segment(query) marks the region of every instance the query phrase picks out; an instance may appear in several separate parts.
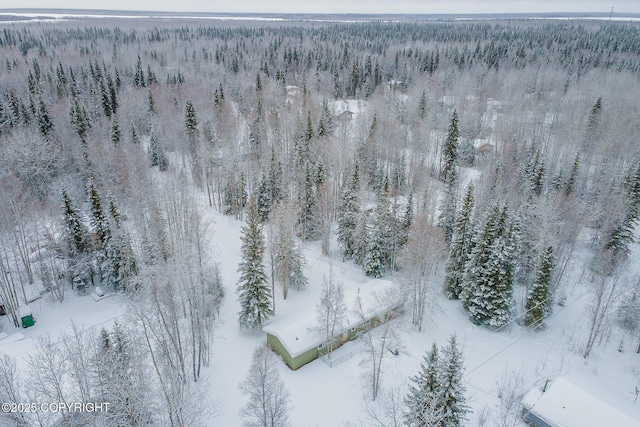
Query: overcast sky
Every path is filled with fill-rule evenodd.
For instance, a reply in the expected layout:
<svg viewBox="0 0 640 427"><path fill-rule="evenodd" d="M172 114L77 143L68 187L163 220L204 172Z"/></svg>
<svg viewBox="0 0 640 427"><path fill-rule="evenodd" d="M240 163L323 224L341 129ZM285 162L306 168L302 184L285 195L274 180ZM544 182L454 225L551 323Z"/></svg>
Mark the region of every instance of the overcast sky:
<svg viewBox="0 0 640 427"><path fill-rule="evenodd" d="M473 0L292 0L139 0L0 0L0 8L71 8L125 10L197 12L210 12L303 13L516 13L539 12L602 12L607 13L614 7L614 12L629 12L640 13L640 0L499 0L478 1Z"/></svg>

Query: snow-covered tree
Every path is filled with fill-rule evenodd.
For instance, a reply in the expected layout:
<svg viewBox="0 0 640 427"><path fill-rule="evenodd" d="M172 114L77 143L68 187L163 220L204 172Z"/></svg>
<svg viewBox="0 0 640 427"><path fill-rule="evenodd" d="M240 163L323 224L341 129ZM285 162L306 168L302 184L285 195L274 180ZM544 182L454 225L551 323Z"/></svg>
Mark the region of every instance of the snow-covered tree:
<svg viewBox="0 0 640 427"><path fill-rule="evenodd" d="M356 229L358 218L361 212L361 208L358 199L358 195L360 187L360 182L358 164L356 163L353 168L353 172L344 185L340 195L337 213L338 230L337 233L338 242L342 248L344 258L350 258L354 256L356 252L356 245L354 233Z"/></svg>
<svg viewBox="0 0 640 427"><path fill-rule="evenodd" d="M424 211L420 211L412 225L407 243L404 247L399 260L401 271L404 275L403 281L407 287L406 293L411 305L412 323L421 332L426 317L432 312L430 308L434 304L436 292L436 284L446 256L446 245L442 240L440 230L431 222L431 218Z"/></svg>
<svg viewBox="0 0 640 427"><path fill-rule="evenodd" d="M115 205L115 201L110 196L109 201L109 233L104 246L104 258L101 265L102 279L104 283L110 286L117 291L131 291L135 289L135 277L138 271L136 261L129 236L122 224L120 215Z"/></svg>
<svg viewBox="0 0 640 427"><path fill-rule="evenodd" d="M99 250L103 249L109 236L110 232L108 219L102 205L102 201L95 185L91 179L88 184L87 191L91 208L91 212L90 223L96 236L96 248Z"/></svg>
<svg viewBox="0 0 640 427"><path fill-rule="evenodd" d="M471 320L477 324L484 324L491 327L498 328L507 324L511 316L513 285L513 258L514 250L513 237L508 222L506 206L502 207L497 203L487 214L484 224L473 240L474 246L465 268L465 274L462 289L460 296Z"/></svg>
<svg viewBox="0 0 640 427"><path fill-rule="evenodd" d="M342 329L347 307L344 301L344 293L342 284L340 282L334 283L331 270L328 282L324 277L323 281L320 299L316 305L316 316L318 323L318 327L324 338L329 355L333 350L335 333Z"/></svg>
<svg viewBox="0 0 640 427"><path fill-rule="evenodd" d="M441 349L440 356L435 342L429 352L425 355L421 364L421 370L416 376L411 378L412 383L409 388L409 392L405 399L406 409L404 419L407 426L459 427L463 423L469 410L466 404L465 388L462 382L462 377L464 370L462 355L457 344L456 336L452 335L449 339L447 346Z"/></svg>
<svg viewBox="0 0 640 427"><path fill-rule="evenodd" d="M459 134L457 109L452 114L446 140L445 139L442 155L442 164L441 173L443 181L447 184L450 184L456 181L457 177L458 155L458 144Z"/></svg>
<svg viewBox="0 0 640 427"><path fill-rule="evenodd" d="M74 206L67 192L63 190L62 195L64 207L64 214L65 235L67 242L67 246L70 256L75 256L79 254L88 253L91 249L91 244L88 229L82 221L80 213Z"/></svg>
<svg viewBox="0 0 640 427"><path fill-rule="evenodd" d="M391 322L398 313L390 309L376 316L376 321L370 322L372 314L379 311L381 307L392 308L399 306L402 302L403 296L399 289L386 289L382 294L374 295L374 304L365 309L359 296L356 300L356 305L355 309L359 322L363 327L362 337L365 355L361 363L364 368L363 378L372 399L376 400L381 385L384 360L392 347L397 349L401 343L397 329Z"/></svg>
<svg viewBox="0 0 640 427"><path fill-rule="evenodd" d="M442 351L440 378L441 397L443 405L443 420L442 425L446 427L457 427L461 425L466 418L469 409L466 403L465 388L462 382L462 376L464 369L462 355L457 345L456 335L452 335L449 340L448 344Z"/></svg>
<svg viewBox="0 0 640 427"><path fill-rule="evenodd" d="M303 240L315 240L319 238L321 227L319 223L319 215L317 201L316 184L316 172L311 163L306 163L304 174L304 178L299 189L298 202L300 206L299 215L300 235Z"/></svg>
<svg viewBox="0 0 640 427"><path fill-rule="evenodd" d="M228 173L223 192L223 198L222 202L223 206L223 213L227 215L234 215L236 219L242 219L242 210L245 206L247 202L247 196L245 178L243 173L237 174L235 170L233 170Z"/></svg>
<svg viewBox="0 0 640 427"><path fill-rule="evenodd" d="M465 196L459 209L456 216L452 232L452 237L449 247L449 256L446 267L444 291L450 299L458 299L462 291L462 287L463 277L465 273L465 266L467 262L473 246L473 224L474 206L473 185L469 184Z"/></svg>
<svg viewBox="0 0 640 427"><path fill-rule="evenodd" d="M245 380L239 384L239 390L249 399L240 412L243 419L243 427L289 427L289 413L291 406L291 397L277 370L277 359L266 345L261 345L255 349L252 358L252 362Z"/></svg>
<svg viewBox="0 0 640 427"><path fill-rule="evenodd" d="M410 378L409 392L405 398L406 410L404 416L405 425L412 427L438 427L442 425L444 410L444 405L440 382L441 378L441 362L437 346L434 342L431 349L423 356L423 360L420 365L421 369L419 373L415 376Z"/></svg>
<svg viewBox="0 0 640 427"><path fill-rule="evenodd" d="M238 314L241 328L260 328L265 320L269 318L273 313L271 302L272 296L267 280L264 264L265 245L263 231L258 212L255 197L251 196L247 209L247 224L242 227L241 246L242 257L238 270L240 274L237 291L239 301L242 309Z"/></svg>
<svg viewBox="0 0 640 427"><path fill-rule="evenodd" d="M542 327L544 319L548 316L551 306L552 276L555 263L553 247L550 246L542 253L535 281L528 290L526 298L525 307L526 313L524 319L524 324L530 327L537 328Z"/></svg>
<svg viewBox="0 0 640 427"><path fill-rule="evenodd" d="M363 261L363 268L366 275L371 277L378 278L384 274L386 266L385 238L383 230L377 227L378 222L377 219L374 223L368 226L368 236L366 250L366 254Z"/></svg>
<svg viewBox="0 0 640 427"><path fill-rule="evenodd" d="M275 280L280 283L282 289L283 299L287 298L290 286L295 286L299 289L307 285L307 280L303 273L303 267L305 264L305 258L297 241L295 235L295 217L296 211L293 204L285 202L279 202L272 211L270 216L269 233L269 248L272 261L272 274Z"/></svg>

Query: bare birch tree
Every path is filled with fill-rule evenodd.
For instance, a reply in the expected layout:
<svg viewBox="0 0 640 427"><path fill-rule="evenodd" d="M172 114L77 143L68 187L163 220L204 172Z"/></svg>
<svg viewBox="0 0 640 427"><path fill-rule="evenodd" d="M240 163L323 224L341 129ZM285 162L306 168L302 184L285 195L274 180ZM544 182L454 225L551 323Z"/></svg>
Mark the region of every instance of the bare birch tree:
<svg viewBox="0 0 640 427"><path fill-rule="evenodd" d="M276 365L277 359L266 346L262 345L254 350L252 361L247 377L239 386L240 391L250 399L240 411L243 421L243 427L285 427L290 425L288 418L290 407L290 395L278 373Z"/></svg>
<svg viewBox="0 0 640 427"><path fill-rule="evenodd" d="M360 297L357 298L355 310L363 329L362 338L365 345L365 356L361 363L365 368L363 378L370 393L370 397L375 401L380 390L383 362L390 348L398 348L401 343L397 329L398 325L391 321L398 313L395 308L402 304L402 293L397 289L388 289L381 294L375 295L375 299L369 308L365 308Z"/></svg>
<svg viewBox="0 0 640 427"><path fill-rule="evenodd" d="M344 325L344 321L346 313L346 305L344 301L344 295L343 286L341 282L334 283L332 271L330 270L329 282L323 277L323 281L320 299L316 305L316 317L318 322L318 326L324 337L329 357L334 349L336 332L340 331Z"/></svg>

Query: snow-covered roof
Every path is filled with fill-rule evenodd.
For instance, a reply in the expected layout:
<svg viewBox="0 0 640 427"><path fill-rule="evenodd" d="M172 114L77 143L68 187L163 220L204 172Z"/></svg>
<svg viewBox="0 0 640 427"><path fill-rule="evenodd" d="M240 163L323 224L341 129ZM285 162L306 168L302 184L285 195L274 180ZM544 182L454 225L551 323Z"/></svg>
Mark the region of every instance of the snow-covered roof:
<svg viewBox="0 0 640 427"><path fill-rule="evenodd" d="M317 315L315 306L304 307L297 315L273 322L263 327L263 331L278 338L286 349L290 356L294 358L323 343L324 337L318 329ZM347 311L344 322L344 329L336 332L339 334L360 323L359 315L356 309L357 305L356 300L360 296L363 312L370 318L382 313L397 306L396 300L388 307L377 307L376 295L382 295L385 291L394 289L397 285L390 281L381 279L375 279L364 283L354 290L344 292L344 300L347 307Z"/></svg>
<svg viewBox="0 0 640 427"><path fill-rule="evenodd" d="M334 116L338 116L346 112L353 114L358 114L362 112L366 107L366 101L359 99L348 99L344 100L337 100L330 104L330 107L332 111Z"/></svg>
<svg viewBox="0 0 640 427"><path fill-rule="evenodd" d="M537 388L532 389L523 397L522 402L523 407L536 416L552 426L569 426L592 427L610 426L623 427L640 427L640 423L613 406L588 392L565 377L559 377L550 384L544 392Z"/></svg>
<svg viewBox="0 0 640 427"><path fill-rule="evenodd" d="M30 315L32 315L32 312L29 306L21 306L19 309L19 315L20 317L24 317Z"/></svg>

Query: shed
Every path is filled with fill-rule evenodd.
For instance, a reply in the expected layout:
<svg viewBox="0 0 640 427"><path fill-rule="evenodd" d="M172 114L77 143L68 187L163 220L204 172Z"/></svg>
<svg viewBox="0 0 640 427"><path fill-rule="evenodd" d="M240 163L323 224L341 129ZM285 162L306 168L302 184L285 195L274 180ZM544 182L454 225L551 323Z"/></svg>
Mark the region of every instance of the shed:
<svg viewBox="0 0 640 427"><path fill-rule="evenodd" d="M314 305L308 307L304 307L297 315L282 319L266 325L263 329L266 333L268 346L283 358L285 362L291 369L295 370L318 358L325 344L325 337L317 329L318 323ZM362 320L354 309L356 305L356 301L359 296L364 312L368 313L365 323L389 311L399 309L402 305L402 301L393 301L389 307L376 307L376 295L398 286L389 280L376 279L362 284L356 289L345 291L344 295L347 311L345 318L344 327L336 332L332 340L336 348L356 336L358 327L362 325Z"/></svg>
<svg viewBox="0 0 640 427"><path fill-rule="evenodd" d="M621 410L587 391L565 377L559 377L542 389L536 387L529 391L522 399L522 419L533 427L600 427L605 426L628 427L640 427L640 422L631 417Z"/></svg>
<svg viewBox="0 0 640 427"><path fill-rule="evenodd" d="M19 310L19 316L21 320L21 323L23 328L27 328L33 326L35 323L31 309L27 306L22 306Z"/></svg>

